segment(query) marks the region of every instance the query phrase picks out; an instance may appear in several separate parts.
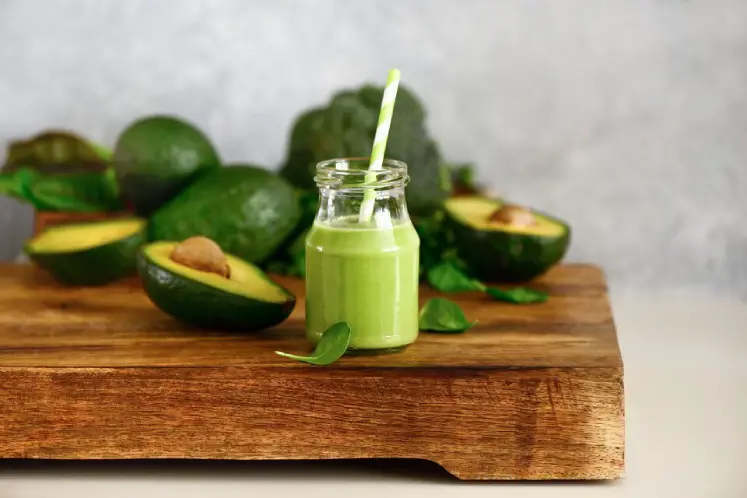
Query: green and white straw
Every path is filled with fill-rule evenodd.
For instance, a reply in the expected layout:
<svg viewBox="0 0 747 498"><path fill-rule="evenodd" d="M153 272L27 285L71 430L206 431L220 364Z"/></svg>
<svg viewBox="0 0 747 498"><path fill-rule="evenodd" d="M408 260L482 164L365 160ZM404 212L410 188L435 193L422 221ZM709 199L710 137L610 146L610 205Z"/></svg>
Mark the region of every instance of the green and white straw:
<svg viewBox="0 0 747 498"><path fill-rule="evenodd" d="M390 70L383 95L379 117L376 131L368 170L374 172L381 170L383 167L383 162L398 88L400 80L400 71L396 68ZM364 191L364 199L362 203L358 221L362 223L369 221L373 213L376 193L371 188ZM366 175L366 183L373 182L376 178L376 173Z"/></svg>

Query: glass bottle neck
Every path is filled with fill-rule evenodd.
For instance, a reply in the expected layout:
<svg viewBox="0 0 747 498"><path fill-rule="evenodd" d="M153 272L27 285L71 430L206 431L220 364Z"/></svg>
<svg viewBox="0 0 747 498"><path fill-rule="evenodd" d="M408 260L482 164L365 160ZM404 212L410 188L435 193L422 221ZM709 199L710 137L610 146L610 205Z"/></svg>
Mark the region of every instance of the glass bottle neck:
<svg viewBox="0 0 747 498"><path fill-rule="evenodd" d="M411 223L406 204L404 186L377 191L374 203L373 214L370 221L360 223L359 217L364 198L362 189L355 190L320 188L320 202L315 222L319 224L349 228L378 228L383 229Z"/></svg>

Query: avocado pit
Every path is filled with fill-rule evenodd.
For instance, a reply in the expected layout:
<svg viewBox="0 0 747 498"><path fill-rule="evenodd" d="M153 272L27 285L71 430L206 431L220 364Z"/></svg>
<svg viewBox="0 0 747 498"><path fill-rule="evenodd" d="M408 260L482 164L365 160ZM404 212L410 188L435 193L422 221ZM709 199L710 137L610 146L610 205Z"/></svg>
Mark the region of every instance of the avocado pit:
<svg viewBox="0 0 747 498"><path fill-rule="evenodd" d="M228 260L218 244L209 238L201 236L195 236L186 239L176 246L172 252L170 257L172 261L196 270L218 274L226 279L230 279L230 267Z"/></svg>
<svg viewBox="0 0 747 498"><path fill-rule="evenodd" d="M537 220L531 211L524 207L512 204L504 204L496 210L490 215L489 220L490 222L499 223L515 227L527 227L537 225Z"/></svg>

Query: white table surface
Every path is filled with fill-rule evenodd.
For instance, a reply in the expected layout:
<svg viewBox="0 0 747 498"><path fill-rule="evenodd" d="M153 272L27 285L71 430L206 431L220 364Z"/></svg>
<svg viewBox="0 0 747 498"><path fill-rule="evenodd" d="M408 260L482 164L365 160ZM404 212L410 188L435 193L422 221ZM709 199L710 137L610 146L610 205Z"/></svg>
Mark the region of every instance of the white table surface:
<svg viewBox="0 0 747 498"><path fill-rule="evenodd" d="M266 497L291 495L313 497L457 497L586 498L634 497L639 498L747 498L747 303L727 299L670 297L649 299L622 297L612 300L625 364L626 414L626 476L619 481L599 483L466 483L453 479L436 465L423 462L326 462L288 463L236 462L76 463L0 462L0 498L117 498Z"/></svg>

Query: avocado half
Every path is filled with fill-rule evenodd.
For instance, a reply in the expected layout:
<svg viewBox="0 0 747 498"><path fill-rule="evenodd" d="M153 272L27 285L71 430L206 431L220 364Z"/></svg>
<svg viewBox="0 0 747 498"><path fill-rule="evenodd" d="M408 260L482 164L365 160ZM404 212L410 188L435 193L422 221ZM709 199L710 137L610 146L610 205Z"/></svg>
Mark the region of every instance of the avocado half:
<svg viewBox="0 0 747 498"><path fill-rule="evenodd" d="M571 232L569 225L563 221L530 209L536 224L529 226L514 226L497 221L491 221L491 215L503 205L502 201L479 196L453 197L445 202L446 219L454 235L459 256L463 259L479 279L497 282L513 282L530 280L546 272L563 258L570 244Z"/></svg>
<svg viewBox="0 0 747 498"><path fill-rule="evenodd" d="M78 223L50 227L27 241L24 251L33 262L50 273L58 280L66 284L84 286L102 285L136 273L136 264L139 247L146 241L146 221L139 218L122 218L112 220Z"/></svg>
<svg viewBox="0 0 747 498"><path fill-rule="evenodd" d="M259 268L233 255L225 254L230 270L230 279L220 275L191 268L171 260L171 254L180 243L168 241L160 241L143 246L138 259L138 269L146 294L158 308L180 321L199 327L230 330L255 331L271 327L284 321L294 309L296 298L289 291L271 281Z"/></svg>

